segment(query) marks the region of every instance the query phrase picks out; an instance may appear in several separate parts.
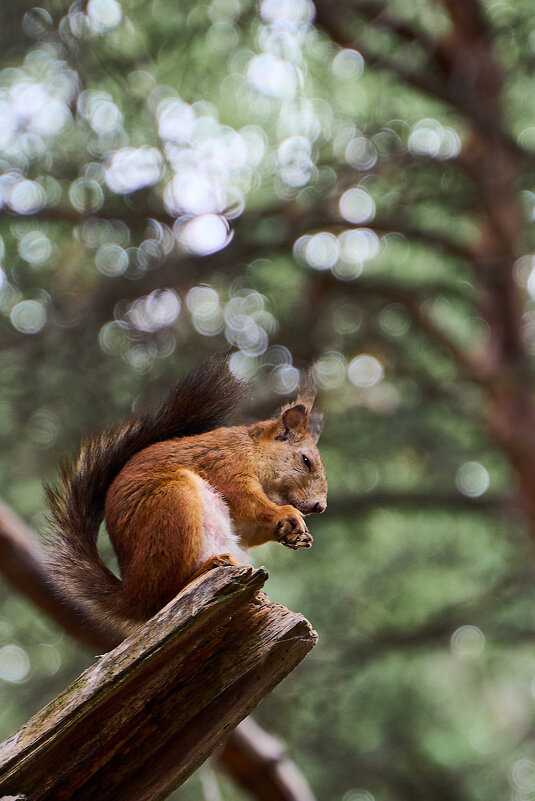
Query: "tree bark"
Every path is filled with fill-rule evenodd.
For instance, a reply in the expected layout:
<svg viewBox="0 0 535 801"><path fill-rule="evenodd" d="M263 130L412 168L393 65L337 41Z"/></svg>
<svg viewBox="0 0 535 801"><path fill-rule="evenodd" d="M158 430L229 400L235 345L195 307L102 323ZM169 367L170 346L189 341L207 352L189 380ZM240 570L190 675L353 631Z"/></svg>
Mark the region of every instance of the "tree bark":
<svg viewBox="0 0 535 801"><path fill-rule="evenodd" d="M102 653L110 650L122 640L122 635L96 621L83 609L76 606L73 601L64 599L52 581L42 557L42 551L39 541L30 528L8 507L0 501L0 570L11 584L50 617L69 634L91 649L96 649ZM249 727L246 736L241 738L241 724L229 735L228 742L240 766L235 776L231 764L226 760L225 767L237 782L243 785L244 770L251 779L246 789L261 801L262 797L257 794L259 787L255 774L259 772L263 775L262 785L268 787L271 798L276 799L287 792L287 786L278 772L272 771L270 765L261 766L262 760L264 737L271 737L256 724L254 731ZM296 765L292 763L293 776L291 801L306 801L313 796L305 779Z"/></svg>
<svg viewBox="0 0 535 801"><path fill-rule="evenodd" d="M463 118L469 131L458 166L476 188L472 217L479 231L465 254L472 271L471 280L475 283L478 313L488 325L489 338L480 351L474 353L470 342L460 347L429 318L417 299L404 301L431 342L435 342L455 360L462 376L480 386L486 394L486 403L481 413L482 421L505 455L517 478L519 490L517 501L524 513L531 535L535 539L535 408L531 362L523 341L523 299L514 277L514 265L525 247L527 228L519 197L519 187L523 171L532 161L532 156L519 146L508 131L502 96L505 78L482 3L478 0L439 0L451 20L451 31L430 48L428 37L411 27L410 38L416 42L421 40L428 57L427 70L407 68L402 60L380 57L368 52L363 42L353 39L357 10L371 25L388 28L403 39L407 38L406 22L388 15L385 25L385 6L369 7L360 3L335 4L318 0L316 21L340 47L356 46L371 66L388 72L404 84L443 102Z"/></svg>
<svg viewBox="0 0 535 801"><path fill-rule="evenodd" d="M271 602L259 591L267 577L267 571L244 566L215 569L190 584L168 605L130 637L81 675L67 690L0 746L0 795L22 796L29 801L89 801L97 797L101 801L157 801L165 798L201 764L233 728L304 658L318 637L303 617Z"/></svg>

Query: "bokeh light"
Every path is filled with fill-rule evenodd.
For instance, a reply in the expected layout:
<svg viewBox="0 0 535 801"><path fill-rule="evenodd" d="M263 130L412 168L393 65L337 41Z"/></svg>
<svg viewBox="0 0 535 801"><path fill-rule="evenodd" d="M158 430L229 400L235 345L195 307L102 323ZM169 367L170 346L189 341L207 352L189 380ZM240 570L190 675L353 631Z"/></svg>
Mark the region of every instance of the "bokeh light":
<svg viewBox="0 0 535 801"><path fill-rule="evenodd" d="M461 150L461 142L460 138L454 129L442 126L437 120L431 119L425 119L419 121L413 125L409 138L408 143L409 150L415 155L441 159L451 159L457 157Z"/></svg>
<svg viewBox="0 0 535 801"><path fill-rule="evenodd" d="M202 256L217 252L225 247L230 242L232 235L228 222L223 216L214 214L203 214L186 222L178 228L177 233L179 242L185 249L194 254Z"/></svg>
<svg viewBox="0 0 535 801"><path fill-rule="evenodd" d="M180 314L181 304L180 298L173 289L161 289L153 292L148 295L133 302L128 309L127 316L128 322L135 328L140 331L152 332L173 324Z"/></svg>
<svg viewBox="0 0 535 801"><path fill-rule="evenodd" d="M271 382L273 390L277 393L286 395L295 391L299 384L299 372L295 367L285 364L276 366L272 371L271 376Z"/></svg>
<svg viewBox="0 0 535 801"><path fill-rule="evenodd" d="M331 773L304 755L318 797L363 801L404 795L397 784L417 766L419 792L430 796L442 782L468 801L477 795L528 801L535 785L529 747L534 676L529 654L529 587L517 579L529 561L523 519L511 511L520 492L506 450L490 430L491 384L506 394L530 377L529 360L535 353L535 264L529 226L535 219L535 196L530 171L535 135L529 100L530 66L535 48L528 8L490 4L484 19L498 72L484 71L461 103L467 64L477 65L480 51L464 47L444 5L392 6L384 16L326 3L324 9L308 0L212 0L207 4L127 4L114 0L92 0L21 10L15 36L6 22L8 44L0 74L0 323L4 326L0 434L5 442L2 496L40 531L45 529L40 483L82 434L144 407L147 386L157 394L213 352L229 351L232 373L255 381L262 414L294 399L306 371L310 369L327 422L320 442L334 501L321 521L310 518L316 546L305 557L273 546L273 589L297 608L310 607L311 621L332 640L327 658L337 676L336 688L304 675L299 691L305 710L334 705L339 712L326 727L332 754L364 753L358 782L343 766ZM60 689L79 653L6 598L0 623L0 681L11 682L13 691L5 706L32 713L39 705L34 685ZM511 261L522 314L515 349L525 345L519 370L498 364L504 353L488 309L501 300L480 289L504 255ZM320 556L324 604L314 599L304 579ZM306 746L320 757L326 738L311 727ZM489 93L504 77L500 103L479 96L483 84ZM281 736L293 731L273 698ZM426 93L404 81L404 72L422 80ZM448 338L468 357L461 367ZM395 735L404 731L402 760ZM508 593L494 592L494 582L504 582ZM7 730L16 716L11 712L2 718ZM515 320L515 303L502 320ZM443 97L428 96L441 83ZM493 157L480 159L488 144Z"/></svg>
<svg viewBox="0 0 535 801"><path fill-rule="evenodd" d="M452 635L451 640L451 648L453 653L457 656L464 659L477 657L481 655L485 646L485 638L483 633L478 627L471 625L463 625L457 629Z"/></svg>
<svg viewBox="0 0 535 801"><path fill-rule="evenodd" d="M46 203L46 195L42 186L38 182L31 180L21 179L14 182L9 194L8 203L10 207L14 212L25 215L30 215L42 209Z"/></svg>
<svg viewBox="0 0 535 801"><path fill-rule="evenodd" d="M317 270L325 270L334 267L339 257L339 244L337 239L334 234L327 232L321 232L310 236L306 236L297 241L295 245L295 251L298 255L302 253L304 258L309 266Z"/></svg>
<svg viewBox="0 0 535 801"><path fill-rule="evenodd" d="M145 187L151 186L157 183L160 177L162 158L161 153L154 147L141 147L139 148L126 148L116 151L112 156L106 171L106 183L112 191L122 194L128 194Z"/></svg>
<svg viewBox="0 0 535 801"><path fill-rule="evenodd" d="M375 203L365 188L361 187L351 187L344 192L340 199L339 207L341 216L350 223L359 224L368 222L374 218L375 214Z"/></svg>
<svg viewBox="0 0 535 801"><path fill-rule="evenodd" d="M340 49L333 59L331 68L334 74L339 78L346 80L355 80L361 77L364 70L364 60L361 54L357 51L353 49Z"/></svg>
<svg viewBox="0 0 535 801"><path fill-rule="evenodd" d="M354 386L364 388L372 387L379 383L383 378L384 374L384 368L380 361L374 356L367 354L360 354L352 359L349 364L347 369L347 373L349 380Z"/></svg>
<svg viewBox="0 0 535 801"><path fill-rule="evenodd" d="M39 300L24 300L13 306L10 316L12 324L16 329L22 333L29 334L36 334L42 329L46 322L47 314L44 306Z"/></svg>
<svg viewBox="0 0 535 801"><path fill-rule="evenodd" d="M355 170L366 171L372 169L377 162L378 155L375 145L368 139L362 135L350 140L345 149L345 159Z"/></svg>
<svg viewBox="0 0 535 801"><path fill-rule="evenodd" d="M297 87L297 77L293 65L286 60L269 53L263 53L252 58L247 69L247 77L254 87L264 93L278 97L294 97Z"/></svg>
<svg viewBox="0 0 535 801"><path fill-rule="evenodd" d="M343 385L346 377L346 360L341 352L331 351L326 353L313 364L313 374L318 386L323 389L334 389Z"/></svg>
<svg viewBox="0 0 535 801"><path fill-rule="evenodd" d="M51 257L53 248L50 240L45 234L39 231L32 231L23 236L18 245L18 250L21 257L27 262L35 265L39 265L45 262Z"/></svg>
<svg viewBox="0 0 535 801"><path fill-rule="evenodd" d="M96 33L103 33L108 30L115 28L121 22L122 16L122 10L120 4L115 0L89 0L86 11L90 29Z"/></svg>
<svg viewBox="0 0 535 801"><path fill-rule="evenodd" d="M479 462L469 461L461 465L458 470L456 476L456 485L459 491L465 496L475 498L479 497L485 493L489 487L490 483L489 473Z"/></svg>
<svg viewBox="0 0 535 801"><path fill-rule="evenodd" d="M110 276L116 276L122 274L127 270L129 262L128 255L125 249L119 245L113 244L104 244L99 247L95 256L95 262L99 271L105 275Z"/></svg>
<svg viewBox="0 0 535 801"><path fill-rule="evenodd" d="M30 660L26 651L18 645L12 644L8 644L0 647L0 680L10 683L19 683L23 682L28 678L31 668Z"/></svg>

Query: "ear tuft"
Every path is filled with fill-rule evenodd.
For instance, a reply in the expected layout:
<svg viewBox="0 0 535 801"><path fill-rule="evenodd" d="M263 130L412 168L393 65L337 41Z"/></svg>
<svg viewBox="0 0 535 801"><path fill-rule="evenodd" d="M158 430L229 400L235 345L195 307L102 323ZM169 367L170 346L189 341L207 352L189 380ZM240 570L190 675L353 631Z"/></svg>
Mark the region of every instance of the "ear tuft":
<svg viewBox="0 0 535 801"><path fill-rule="evenodd" d="M311 367L301 377L298 396L295 403L303 403L309 411L312 409L317 392L317 386Z"/></svg>
<svg viewBox="0 0 535 801"><path fill-rule="evenodd" d="M311 412L309 416L308 423L308 432L310 436L315 443L318 441L322 431L324 417L323 413L317 412Z"/></svg>

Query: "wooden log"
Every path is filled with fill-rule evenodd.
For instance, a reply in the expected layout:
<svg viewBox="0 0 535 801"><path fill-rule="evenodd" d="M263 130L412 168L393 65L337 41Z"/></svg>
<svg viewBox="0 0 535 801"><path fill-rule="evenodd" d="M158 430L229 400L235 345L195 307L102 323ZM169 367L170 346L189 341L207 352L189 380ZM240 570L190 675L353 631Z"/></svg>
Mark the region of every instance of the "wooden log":
<svg viewBox="0 0 535 801"><path fill-rule="evenodd" d="M0 501L0 570L18 591L27 597L66 631L85 645L102 653L112 649L122 640L123 636L89 616L86 610L76 605L73 599L63 598L56 587L43 558L41 545L36 535L13 511ZM266 748L266 743L274 738L249 719L245 719L226 739L224 748L217 751L217 760L234 779L259 801L314 801L313 796L305 778L296 765L286 757L282 763L279 755L274 761L273 748Z"/></svg>
<svg viewBox="0 0 535 801"><path fill-rule="evenodd" d="M191 584L137 632L83 673L69 688L0 746L0 795L20 797L29 801L89 801L98 797L99 801L157 801L164 798L193 772L259 701L299 663L318 639L305 618L271 602L259 591L267 577L266 570L247 567L225 567L211 571Z"/></svg>

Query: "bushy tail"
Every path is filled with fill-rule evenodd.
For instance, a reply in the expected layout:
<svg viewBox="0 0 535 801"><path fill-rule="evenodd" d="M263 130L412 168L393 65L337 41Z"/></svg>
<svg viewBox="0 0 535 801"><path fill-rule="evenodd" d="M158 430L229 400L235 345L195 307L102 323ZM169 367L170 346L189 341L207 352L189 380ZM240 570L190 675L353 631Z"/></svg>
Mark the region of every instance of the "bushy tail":
<svg viewBox="0 0 535 801"><path fill-rule="evenodd" d="M103 519L106 493L113 480L132 456L149 445L175 437L191 436L224 425L241 398L247 385L237 379L229 372L227 358L217 357L181 381L161 407L154 412L134 417L124 424L111 425L102 433L83 441L77 458L62 465L58 487L46 487L51 513L54 535L48 544L47 557L51 573L64 593L102 616L118 619L123 617L121 598L121 582L103 563L97 550L97 539L100 525Z"/></svg>

